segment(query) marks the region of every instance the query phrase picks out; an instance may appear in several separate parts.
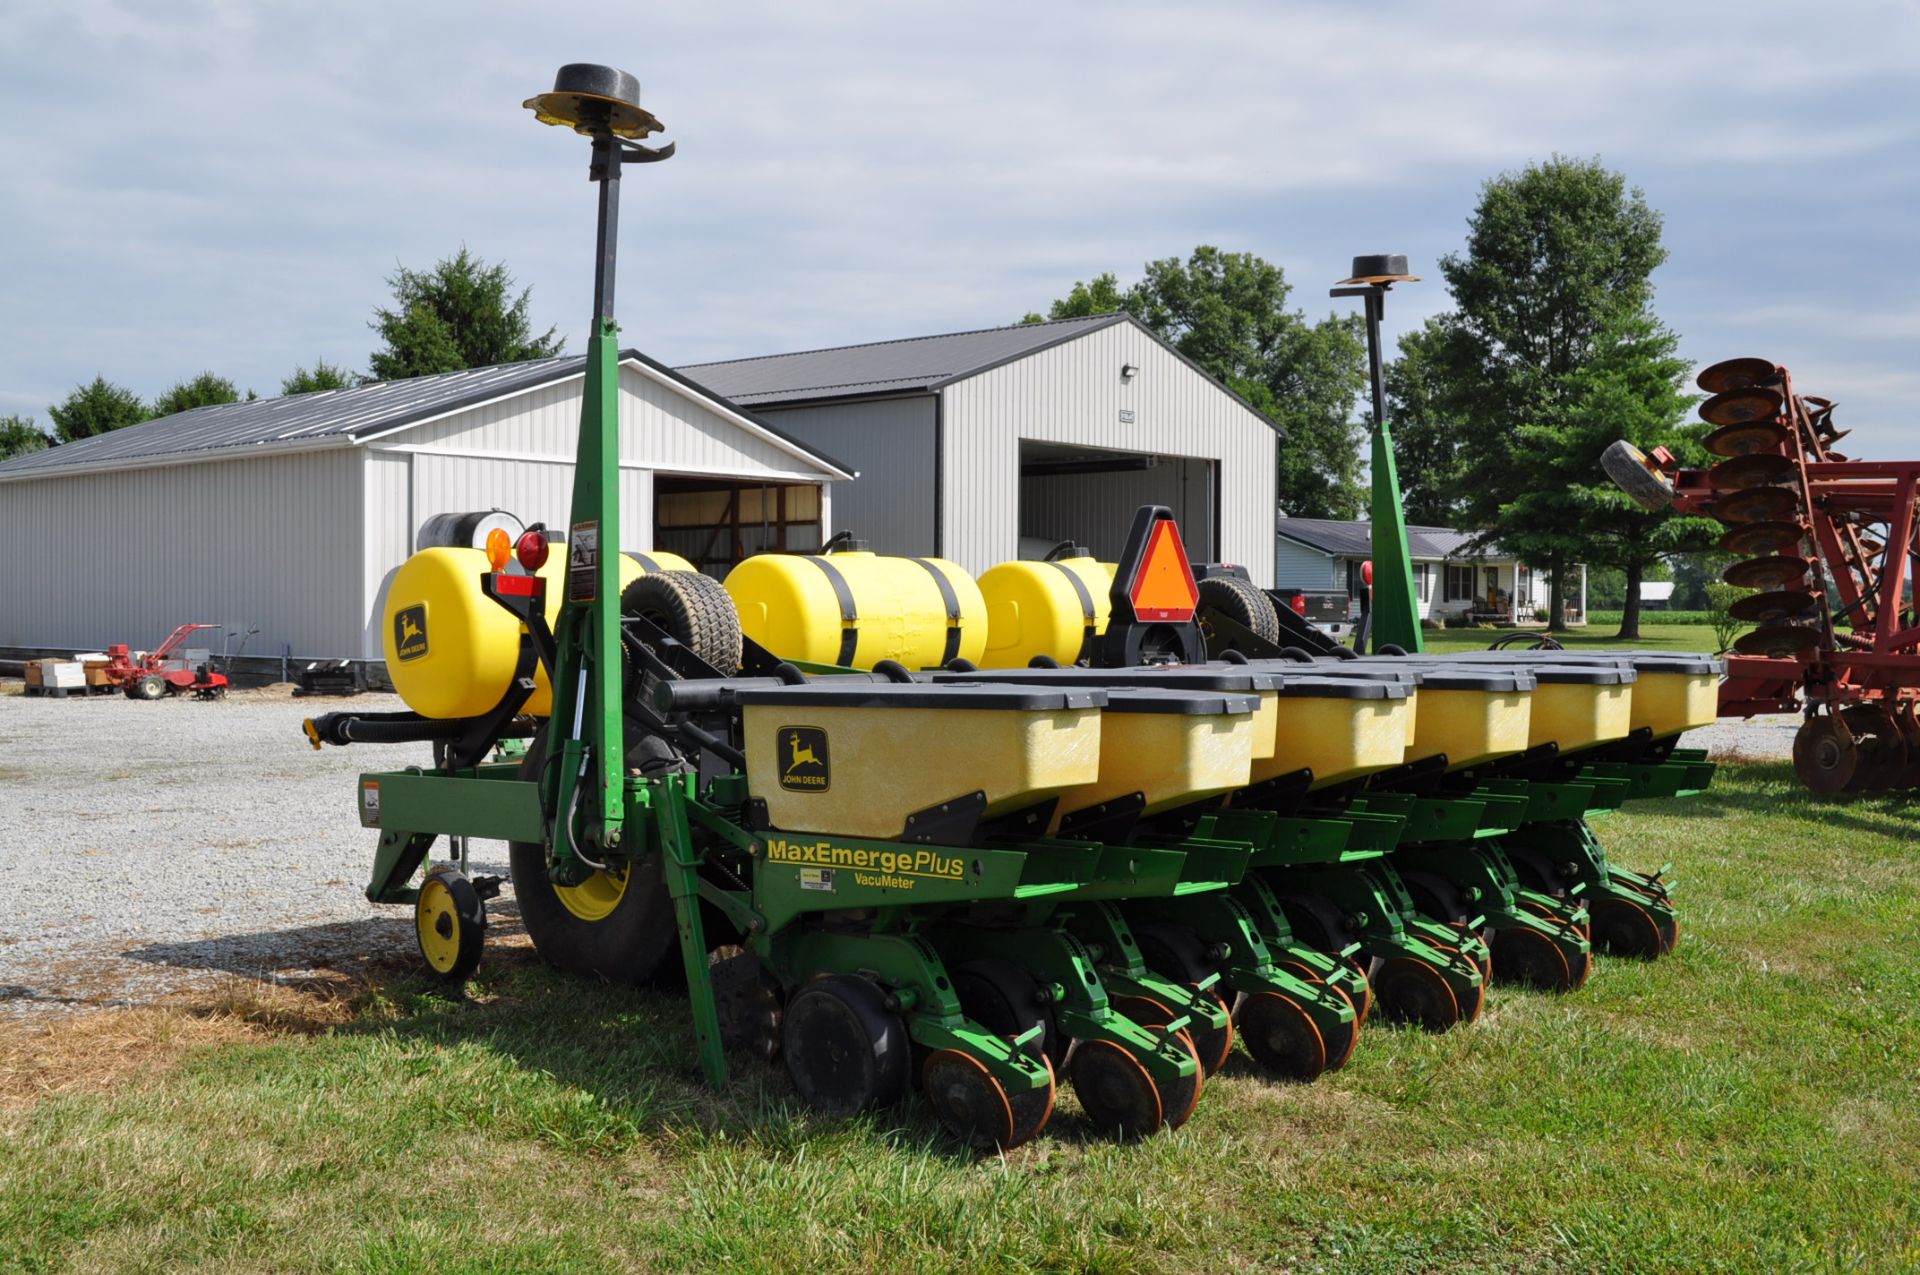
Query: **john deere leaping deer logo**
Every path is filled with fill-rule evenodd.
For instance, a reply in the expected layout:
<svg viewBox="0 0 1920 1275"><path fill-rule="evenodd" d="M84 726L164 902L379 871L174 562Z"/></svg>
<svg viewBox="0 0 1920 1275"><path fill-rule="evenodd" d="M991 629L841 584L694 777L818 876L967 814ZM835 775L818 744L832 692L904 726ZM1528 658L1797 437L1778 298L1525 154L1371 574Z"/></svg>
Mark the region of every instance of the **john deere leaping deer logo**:
<svg viewBox="0 0 1920 1275"><path fill-rule="evenodd" d="M427 624L424 603L402 609L394 616L396 657L404 663L428 654Z"/></svg>
<svg viewBox="0 0 1920 1275"><path fill-rule="evenodd" d="M776 752L780 772L779 781L783 788L794 791L821 792L828 790L830 777L830 762L827 736L823 729L801 726L783 726L777 731Z"/></svg>

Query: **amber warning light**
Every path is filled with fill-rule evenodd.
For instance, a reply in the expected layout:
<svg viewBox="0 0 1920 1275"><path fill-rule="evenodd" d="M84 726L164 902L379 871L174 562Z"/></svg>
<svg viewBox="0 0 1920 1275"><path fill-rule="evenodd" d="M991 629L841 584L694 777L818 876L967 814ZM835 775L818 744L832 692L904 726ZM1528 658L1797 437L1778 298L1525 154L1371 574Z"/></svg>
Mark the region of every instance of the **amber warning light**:
<svg viewBox="0 0 1920 1275"><path fill-rule="evenodd" d="M1185 623L1193 618L1198 598L1197 587L1177 525L1170 519L1162 518L1154 524L1146 549L1127 591L1137 618L1142 621Z"/></svg>

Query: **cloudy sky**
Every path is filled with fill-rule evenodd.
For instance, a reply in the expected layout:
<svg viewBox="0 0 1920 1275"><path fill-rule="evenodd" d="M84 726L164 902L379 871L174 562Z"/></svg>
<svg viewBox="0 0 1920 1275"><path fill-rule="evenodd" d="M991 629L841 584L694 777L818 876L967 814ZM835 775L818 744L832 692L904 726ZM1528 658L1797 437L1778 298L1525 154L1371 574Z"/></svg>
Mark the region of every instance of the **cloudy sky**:
<svg viewBox="0 0 1920 1275"><path fill-rule="evenodd" d="M1481 181L1555 153L1599 157L1628 176L1664 214L1671 261L1658 275L1658 309L1697 363L1757 354L1789 364L1801 389L1837 399L1857 456L1920 454L1920 4L1903 0L1813 6L1778 3L959 3L451 4L36 3L0 1L0 412L36 413L97 372L148 396L204 368L271 395L292 366L321 358L363 369L374 341L365 324L396 264L424 267L464 244L532 286L534 315L581 349L588 311L593 206L582 144L519 109L563 61L607 61L635 72L681 153L628 181L620 310L628 341L676 364L1007 323L1104 269L1131 280L1144 261L1212 243L1279 262L1314 316L1355 252L1404 251L1431 281L1394 293L1391 332L1449 305L1433 265L1460 244Z"/></svg>

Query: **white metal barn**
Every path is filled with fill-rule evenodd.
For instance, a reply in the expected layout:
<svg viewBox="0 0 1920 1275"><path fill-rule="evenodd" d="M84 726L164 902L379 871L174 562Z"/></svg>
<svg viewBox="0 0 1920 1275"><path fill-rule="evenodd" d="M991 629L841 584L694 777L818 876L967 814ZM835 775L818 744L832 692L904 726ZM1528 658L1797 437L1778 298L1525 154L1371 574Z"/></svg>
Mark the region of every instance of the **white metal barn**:
<svg viewBox="0 0 1920 1275"><path fill-rule="evenodd" d="M1258 584L1272 584L1276 528L1276 430L1265 418L1127 314L1099 316L682 367L682 372L860 472L861 478L835 493L835 522L881 553L946 556L973 573L1070 538L1110 560L1120 552L1133 509L1146 502L1167 505L1179 519L1192 558L1245 564Z"/></svg>
<svg viewBox="0 0 1920 1275"><path fill-rule="evenodd" d="M582 358L562 357L296 396L202 408L0 463L0 535L11 548L1 567L0 647L26 652L96 650L113 641L150 649L179 622L203 621L258 629L247 656L381 659L383 584L411 551L420 525L435 514L502 508L526 520L566 526L582 393ZM831 530L831 483L852 478L852 471L638 352L627 350L620 365L622 549L644 552L670 546L717 567L763 548L815 549Z"/></svg>

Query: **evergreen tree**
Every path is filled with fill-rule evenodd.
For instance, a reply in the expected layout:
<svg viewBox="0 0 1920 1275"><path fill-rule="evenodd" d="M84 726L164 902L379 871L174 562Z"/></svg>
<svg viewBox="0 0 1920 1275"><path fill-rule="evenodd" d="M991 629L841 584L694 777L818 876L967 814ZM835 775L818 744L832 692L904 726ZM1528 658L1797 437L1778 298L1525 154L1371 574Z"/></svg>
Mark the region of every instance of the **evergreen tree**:
<svg viewBox="0 0 1920 1275"><path fill-rule="evenodd" d="M513 279L503 264L488 265L462 247L454 258L442 260L428 272L401 267L386 281L393 290L393 308L378 308L369 326L378 333L384 345L370 356L371 380L384 381L551 356L562 352L563 344L552 327L542 336L532 337L528 315L530 288L512 296Z"/></svg>

